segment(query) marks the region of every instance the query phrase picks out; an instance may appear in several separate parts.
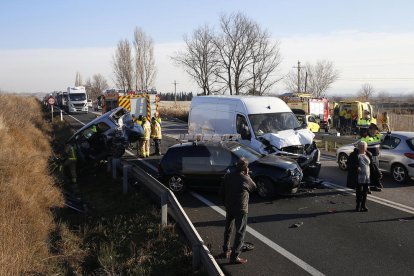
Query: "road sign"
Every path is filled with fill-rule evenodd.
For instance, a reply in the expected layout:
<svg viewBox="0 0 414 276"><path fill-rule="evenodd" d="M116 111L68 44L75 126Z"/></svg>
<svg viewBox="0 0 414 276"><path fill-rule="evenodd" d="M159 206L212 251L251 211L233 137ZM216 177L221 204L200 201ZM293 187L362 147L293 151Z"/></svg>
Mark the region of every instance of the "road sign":
<svg viewBox="0 0 414 276"><path fill-rule="evenodd" d="M56 101L52 96L50 96L47 101L47 102L49 105L53 105L57 102Z"/></svg>

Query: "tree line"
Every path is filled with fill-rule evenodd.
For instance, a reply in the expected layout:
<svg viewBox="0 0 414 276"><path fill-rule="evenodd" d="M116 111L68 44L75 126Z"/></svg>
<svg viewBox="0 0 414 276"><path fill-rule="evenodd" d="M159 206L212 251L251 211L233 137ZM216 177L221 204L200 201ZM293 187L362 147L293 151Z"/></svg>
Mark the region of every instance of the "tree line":
<svg viewBox="0 0 414 276"><path fill-rule="evenodd" d="M191 101L193 97L193 93L191 92L185 92L173 93L167 92L169 93L160 93L159 96L161 101Z"/></svg>
<svg viewBox="0 0 414 276"><path fill-rule="evenodd" d="M339 73L334 67L332 62L324 60L317 61L315 64L307 63L299 70L291 70L288 74L283 74L280 69L282 58L279 41L271 39L269 32L261 27L258 23L241 13L227 14L219 16L217 31L213 26L204 25L196 28L190 36L184 35L185 49L174 54L171 58L175 64L183 69L197 85L200 89L200 95L222 94L237 95L268 95L277 83L283 82L287 91L312 93L316 98L326 96L326 92L339 77ZM112 58L113 81L117 89L143 91L153 88L157 72L155 64L154 47L153 39L140 28L136 27L131 41L127 39L121 39L118 43ZM104 89L108 88L108 81L100 74L95 74L83 84L91 97L97 97ZM77 74L75 83L82 83L81 77ZM168 99L172 96L168 94Z"/></svg>

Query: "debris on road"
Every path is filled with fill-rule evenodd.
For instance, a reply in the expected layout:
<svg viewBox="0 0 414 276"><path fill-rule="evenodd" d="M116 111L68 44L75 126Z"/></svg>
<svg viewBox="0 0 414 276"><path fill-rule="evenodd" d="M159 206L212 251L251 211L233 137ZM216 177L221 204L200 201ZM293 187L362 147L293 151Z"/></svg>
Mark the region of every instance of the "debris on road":
<svg viewBox="0 0 414 276"><path fill-rule="evenodd" d="M302 226L303 224L303 222L298 222L300 223L295 223L289 226L289 228L298 228Z"/></svg>

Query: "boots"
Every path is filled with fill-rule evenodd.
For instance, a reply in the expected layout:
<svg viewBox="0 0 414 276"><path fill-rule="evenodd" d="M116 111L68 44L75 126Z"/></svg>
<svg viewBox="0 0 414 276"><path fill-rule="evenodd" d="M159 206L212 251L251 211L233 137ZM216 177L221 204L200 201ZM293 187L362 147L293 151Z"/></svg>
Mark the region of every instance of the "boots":
<svg viewBox="0 0 414 276"><path fill-rule="evenodd" d="M361 207L360 211L363 212L367 212L368 210L368 208L366 206L367 192L365 192L367 191L363 192L362 197Z"/></svg>

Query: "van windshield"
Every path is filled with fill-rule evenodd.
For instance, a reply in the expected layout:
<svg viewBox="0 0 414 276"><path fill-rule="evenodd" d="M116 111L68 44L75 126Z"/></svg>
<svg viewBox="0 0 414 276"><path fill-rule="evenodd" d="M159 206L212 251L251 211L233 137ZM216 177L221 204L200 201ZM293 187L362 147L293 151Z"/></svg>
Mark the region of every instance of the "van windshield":
<svg viewBox="0 0 414 276"><path fill-rule="evenodd" d="M280 113L254 114L250 114L249 117L253 130L256 136L260 136L269 133L277 133L275 132L291 129L300 128L300 125L295 115L291 112L282 112Z"/></svg>

